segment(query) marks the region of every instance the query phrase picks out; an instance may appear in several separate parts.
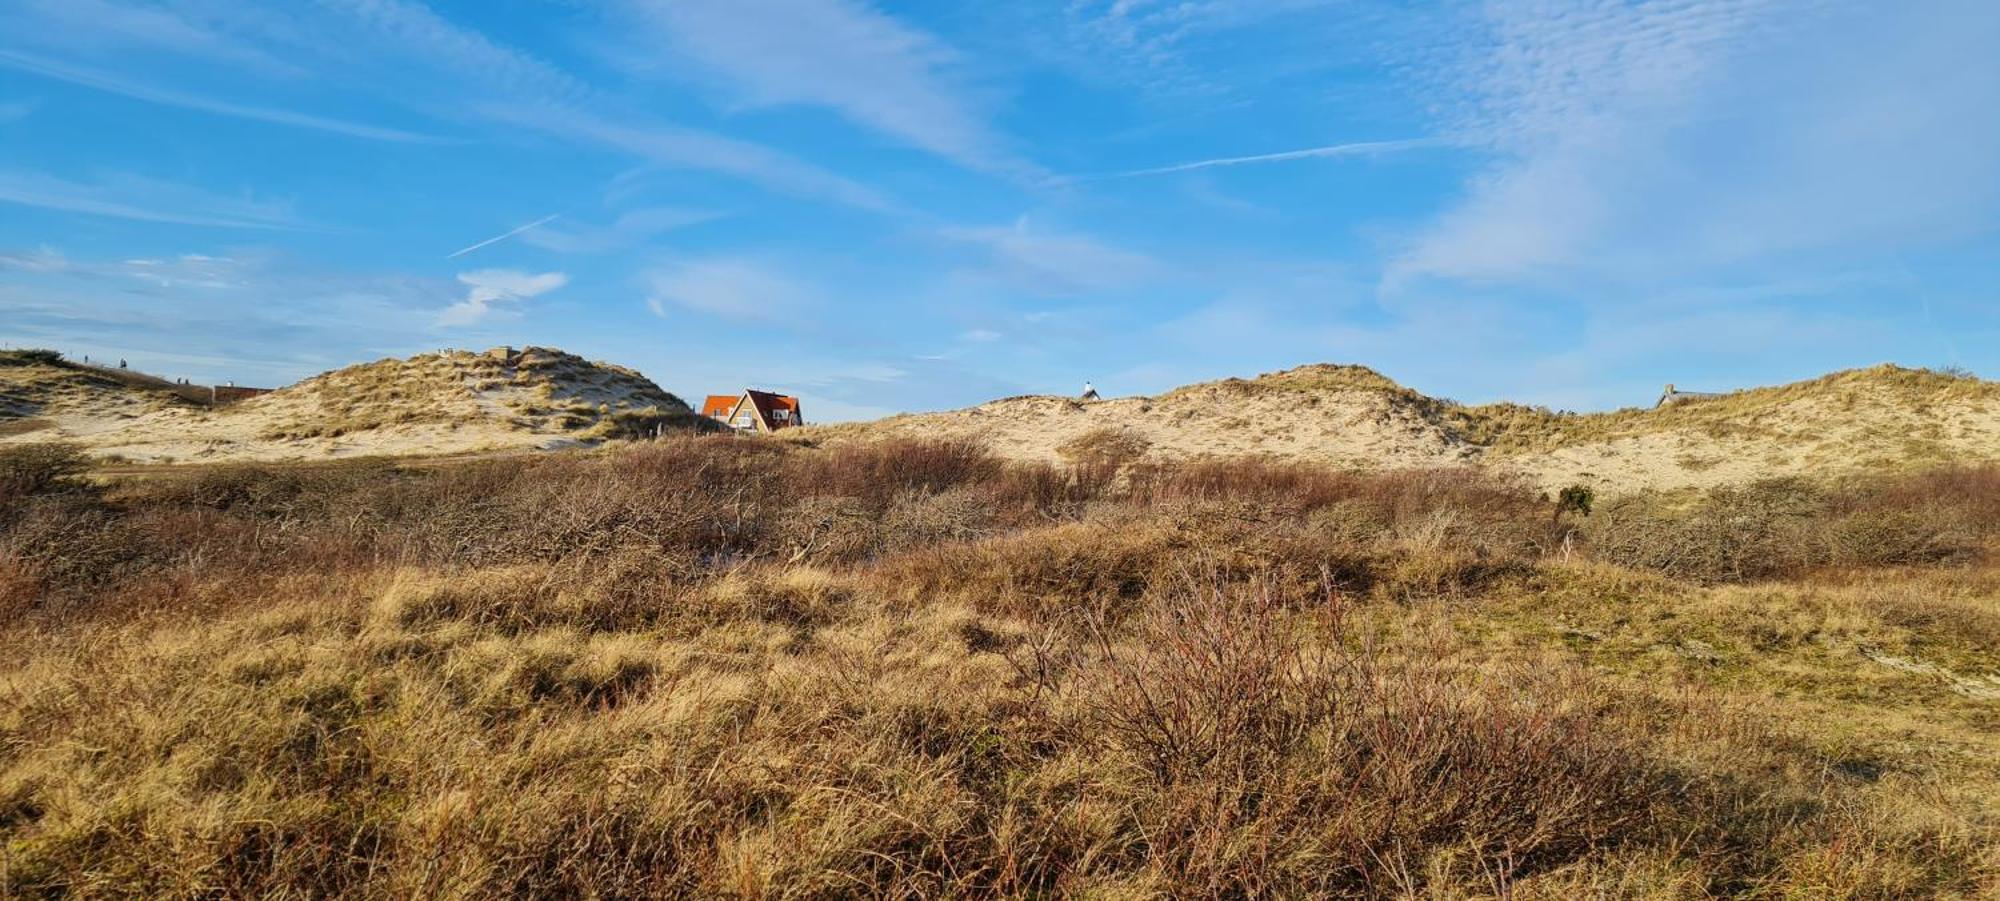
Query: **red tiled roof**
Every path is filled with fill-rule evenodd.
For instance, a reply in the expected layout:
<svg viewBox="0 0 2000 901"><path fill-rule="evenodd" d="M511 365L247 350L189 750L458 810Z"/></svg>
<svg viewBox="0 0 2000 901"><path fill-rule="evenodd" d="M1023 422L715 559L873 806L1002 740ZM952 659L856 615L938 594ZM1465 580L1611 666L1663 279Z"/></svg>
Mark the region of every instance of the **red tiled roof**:
<svg viewBox="0 0 2000 901"><path fill-rule="evenodd" d="M802 424L799 401L794 397L746 388L746 394L752 402L754 408L767 429ZM772 414L777 410L784 410L788 412L787 420L782 426L776 423Z"/></svg>
<svg viewBox="0 0 2000 901"><path fill-rule="evenodd" d="M746 396L750 402L750 410L758 419L758 424L765 431L803 424L800 404L798 398L746 388L742 395L707 395L701 409L701 415L708 418L733 419L739 410L739 405ZM786 414L781 422L774 414L782 410Z"/></svg>
<svg viewBox="0 0 2000 901"><path fill-rule="evenodd" d="M708 395L701 410L701 416L711 418L719 416L726 416L733 410L742 395Z"/></svg>

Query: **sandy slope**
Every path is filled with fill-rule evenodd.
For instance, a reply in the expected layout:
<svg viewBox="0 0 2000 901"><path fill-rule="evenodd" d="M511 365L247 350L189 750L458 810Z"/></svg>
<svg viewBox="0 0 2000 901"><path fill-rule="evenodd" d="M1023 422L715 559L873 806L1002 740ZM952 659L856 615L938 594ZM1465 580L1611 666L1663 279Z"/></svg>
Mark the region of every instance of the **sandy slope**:
<svg viewBox="0 0 2000 901"><path fill-rule="evenodd" d="M984 441L1008 458L1057 461L1092 433L1110 430L1146 446L1144 460L1178 460L1255 455L1365 469L1471 464L1515 472L1546 488L1582 483L1605 489L1718 485L1786 474L1828 474L1934 463L2000 461L2000 384L1890 366L1845 372L1791 385L1759 389L1658 409L1569 415L1515 405L1465 407L1423 396L1362 367L1314 365L1261 376L1188 386L1162 395L1090 402L1052 397L1014 397L959 411L893 417L871 423L816 427L791 434L796 441L839 441L881 435L963 437Z"/></svg>
<svg viewBox="0 0 2000 901"><path fill-rule="evenodd" d="M688 428L697 420L683 402L633 370L584 360L559 351L533 347L518 351L503 347L482 353L456 351L358 365L317 376L271 394L211 409L158 390L88 379L88 374L53 366L0 366L0 423L14 422L13 430L0 430L0 442L60 439L77 442L101 456L141 463L308 459L351 456L443 454L566 446L649 430L656 423Z"/></svg>
<svg viewBox="0 0 2000 901"><path fill-rule="evenodd" d="M1755 389L1663 408L1574 415L1509 404L1467 407L1418 394L1364 367L1319 364L1259 376L1191 385L1161 395L1086 402L1044 395L1009 398L962 410L794 430L784 435L810 444L903 435L975 438L1010 459L1062 461L1111 440L1150 462L1259 456L1359 469L1476 465L1514 472L1547 489L1583 482L1604 490L1715 485L1786 474L1827 474L1939 463L2000 461L2000 383L1890 366L1848 371L1789 385ZM454 454L561 447L703 423L680 401L634 371L543 348L450 352L348 367L254 399L212 410L134 376L48 365L0 366L0 441L73 440L99 454L139 463L304 459L368 455Z"/></svg>
<svg viewBox="0 0 2000 901"><path fill-rule="evenodd" d="M1188 386L1156 397L1135 397L1089 402L1046 396L1009 398L958 411L897 416L875 422L810 428L789 434L808 440L884 435L965 437L983 441L1010 458L1030 460L1062 460L1065 446L1098 431L1113 430L1145 442L1149 459L1172 460L1259 454L1360 468L1384 465L1442 465L1470 460L1478 450L1435 426L1418 411L1380 386L1390 384L1362 368L1326 368L1337 377L1305 390L1285 390L1270 384L1232 380Z"/></svg>

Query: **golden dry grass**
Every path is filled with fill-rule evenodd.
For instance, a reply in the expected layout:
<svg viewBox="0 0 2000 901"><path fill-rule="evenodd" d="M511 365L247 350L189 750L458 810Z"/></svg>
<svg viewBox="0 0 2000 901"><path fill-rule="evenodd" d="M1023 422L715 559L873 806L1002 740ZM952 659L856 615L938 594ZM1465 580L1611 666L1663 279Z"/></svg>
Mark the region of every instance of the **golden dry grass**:
<svg viewBox="0 0 2000 901"><path fill-rule="evenodd" d="M1884 365L1664 407L1577 414L1507 403L1469 406L1420 394L1364 367L1319 364L1262 375L1187 386L1159 395L1087 403L1056 397L1014 397L959 411L899 416L871 423L811 427L785 435L796 442L818 443L893 437L954 437L980 440L1011 460L1065 462L1071 446L1113 433L1147 447L1148 459L1163 462L1261 457L1364 470L1466 465L1525 476L1547 491L1580 482L1608 492L1686 487L1710 488L1775 475L1862 472L2000 460L2000 384L1958 375Z"/></svg>
<svg viewBox="0 0 2000 901"><path fill-rule="evenodd" d="M1363 476L1268 463L1142 464L1119 472L1002 463L972 445L930 442L814 448L689 437L618 451L426 466L221 467L94 487L56 450L0 459L0 895L839 896L1981 897L2000 892L2000 644L2000 471L1967 468L1837 483L1771 482L1731 494L1636 497L1583 518L1520 484L1455 469ZM1774 559L1746 565L1742 545Z"/></svg>
<svg viewBox="0 0 2000 901"><path fill-rule="evenodd" d="M585 443L653 435L655 431L708 428L683 402L634 371L545 348L498 348L482 353L452 351L360 364L323 374L266 395L212 409L174 394L175 386L133 374L129 376L37 360L8 365L0 357L0 443L58 439L79 442L101 456L140 464L374 456L443 455ZM29 418L42 426L34 433L8 434L5 421Z"/></svg>

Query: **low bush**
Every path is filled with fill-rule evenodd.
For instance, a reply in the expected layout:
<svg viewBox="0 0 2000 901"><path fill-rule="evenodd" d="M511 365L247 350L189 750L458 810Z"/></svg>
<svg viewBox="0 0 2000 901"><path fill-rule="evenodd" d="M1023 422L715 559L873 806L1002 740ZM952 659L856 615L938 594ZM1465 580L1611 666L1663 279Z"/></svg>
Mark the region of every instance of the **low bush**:
<svg viewBox="0 0 2000 901"><path fill-rule="evenodd" d="M31 496L82 487L76 478L90 469L90 460L81 449L73 445L58 443L26 443L0 446L0 512Z"/></svg>
<svg viewBox="0 0 2000 901"><path fill-rule="evenodd" d="M31 348L0 350L0 366L55 365L64 364L63 353L51 349Z"/></svg>
<svg viewBox="0 0 2000 901"><path fill-rule="evenodd" d="M1608 495L1583 518L1516 482L1460 469L1360 475L1270 462L1035 466L1006 463L960 442L817 448L692 436L605 451L453 463L190 468L93 489L75 458L42 450L0 528L0 895L1195 897L1962 896L1994 893L1988 769L1960 762L1991 746L1983 721L1996 621L1991 568L1910 571L1979 562L2000 528L2000 475L1966 468L1837 484L1770 482L1690 495ZM1804 586L1698 587L1820 571ZM1712 700L1772 703L1760 720ZM1550 551L1574 527L1581 560Z"/></svg>
<svg viewBox="0 0 2000 901"><path fill-rule="evenodd" d="M1602 506L1584 530L1593 553L1610 562L1698 582L1735 582L1794 575L1829 566L1918 566L1962 562L1977 556L2000 528L2000 478L1981 470L1943 470L1929 474L1830 486L1794 479L1769 480L1738 487L1717 488L1692 499L1642 494L1627 495Z"/></svg>
<svg viewBox="0 0 2000 901"><path fill-rule="evenodd" d="M1391 662L1347 640L1337 601L1295 618L1269 586L1236 587L1212 577L1191 578L1155 598L1127 637L1092 625L1089 644L1062 671L1091 674L1070 684L1083 695L1080 729L1102 737L1143 773L1136 809L1152 866L1176 896L1343 895L1421 895L1429 883L1506 885L1527 874L1558 867L1644 827L1665 803L1672 788L1639 746L1597 722L1601 706L1579 674L1543 674L1500 684L1469 684L1426 659Z"/></svg>

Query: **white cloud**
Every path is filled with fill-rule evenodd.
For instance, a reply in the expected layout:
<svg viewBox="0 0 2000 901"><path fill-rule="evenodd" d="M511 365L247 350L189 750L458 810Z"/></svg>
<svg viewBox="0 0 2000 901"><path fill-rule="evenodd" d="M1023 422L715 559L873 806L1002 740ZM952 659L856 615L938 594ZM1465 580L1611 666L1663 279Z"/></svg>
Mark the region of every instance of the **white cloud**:
<svg viewBox="0 0 2000 901"><path fill-rule="evenodd" d="M164 288L196 288L223 289L244 287L249 284L243 263L232 258L190 253L167 259L138 259L123 261L120 274Z"/></svg>
<svg viewBox="0 0 2000 901"><path fill-rule="evenodd" d="M961 340L977 343L988 343L997 341L1004 337L1003 333L991 329L981 328L974 328L960 334Z"/></svg>
<svg viewBox="0 0 2000 901"><path fill-rule="evenodd" d="M226 197L188 186L159 181L128 174L112 175L93 183L77 182L42 173L23 171L0 171L0 202L131 220L243 229L297 229L305 226L291 214L288 205L247 197Z"/></svg>
<svg viewBox="0 0 2000 901"><path fill-rule="evenodd" d="M131 74L133 50L170 53L233 70L298 75L294 82L368 92L422 112L456 120L532 131L569 142L620 151L655 164L720 173L776 190L881 211L896 206L878 192L765 145L665 122L531 54L497 42L477 30L459 26L412 0L332 0L274 11L270 5L242 0L202 0L172 10L116 6L97 0L27 0L21 9L8 11L15 32L35 35L34 51L60 57L42 61L77 76L74 80L168 104L390 140L422 138L396 130L276 109L223 102L144 84ZM102 70L73 64L79 56Z"/></svg>
<svg viewBox="0 0 2000 901"><path fill-rule="evenodd" d="M650 208L624 212L605 225L581 223L566 219L559 223L548 223L524 232L520 237L523 242L552 252L582 254L605 253L634 247L668 231L717 219L719 214L704 211L673 208Z"/></svg>
<svg viewBox="0 0 2000 901"><path fill-rule="evenodd" d="M0 125L20 120L32 114L39 106L39 102L32 99L20 100L0 103Z"/></svg>
<svg viewBox="0 0 2000 901"><path fill-rule="evenodd" d="M461 273L456 278L469 289L465 297L439 314L435 324L442 327L470 325L479 322L504 305L517 304L567 285L568 276L561 272L534 274L508 269L487 269Z"/></svg>
<svg viewBox="0 0 2000 901"><path fill-rule="evenodd" d="M1302 16L1293 14L1322 12L1340 0L1070 0L1065 6L1061 29L1070 63L1089 71L1101 71L1147 91L1210 94L1225 90L1230 82L1244 80L1244 71L1271 62L1261 54L1214 53L1216 44L1227 42L1243 30L1264 26L1284 27L1292 35L1313 27L1352 31L1361 12L1348 3L1339 15ZM1038 29L1049 28L1049 23L1037 21L1023 25ZM1395 15L1410 18L1420 13L1402 9ZM1321 52L1332 41L1320 41Z"/></svg>
<svg viewBox="0 0 2000 901"><path fill-rule="evenodd" d="M1972 0L1905 6L1797 0L1656 0L1633 4L1561 2L1491 7L1483 33L1456 63L1452 126L1464 139L1491 148L1495 162L1468 185L1466 197L1417 235L1391 270L1391 282L1420 276L1509 282L1584 271L1642 281L1702 267L1771 261L1798 254L1891 249L1988 228L2000 200L2000 57L2000 7Z"/></svg>
<svg viewBox="0 0 2000 901"><path fill-rule="evenodd" d="M0 252L0 271L31 272L58 272L69 268L69 261L60 251L46 244L31 250L12 252Z"/></svg>
<svg viewBox="0 0 2000 901"><path fill-rule="evenodd" d="M986 251L994 273L1025 288L1053 295L1069 295L1126 289L1160 275L1165 267L1147 256L1110 246L1085 235L1049 232L1035 229L1025 216L1010 226L954 227L942 229L939 233L948 240L975 245Z"/></svg>
<svg viewBox="0 0 2000 901"><path fill-rule="evenodd" d="M36 261L27 268L0 263L0 341L54 347L78 355L131 358L133 364L169 376L188 376L200 381L276 386L320 370L387 355L402 355L431 346L424 327L453 293L449 283L433 279L315 267L281 255L234 251L229 256L186 253L145 260L71 258L47 249L0 256Z"/></svg>
<svg viewBox="0 0 2000 901"><path fill-rule="evenodd" d="M495 122L529 128L560 138L609 146L659 164L694 168L730 175L792 193L823 197L869 209L884 209L891 205L876 192L764 145L656 121L650 117L609 103L581 80L533 55L496 43L479 32L452 24L422 5L401 0L337 0L348 13L411 60L449 72L471 96L458 100L453 109Z"/></svg>
<svg viewBox="0 0 2000 901"><path fill-rule="evenodd" d="M997 150L998 140L968 97L947 75L958 55L938 38L855 0L631 0L642 20L655 26L669 53L692 59L723 78L750 105L806 104L827 107L851 120L938 155L978 168L1020 168Z"/></svg>
<svg viewBox="0 0 2000 901"><path fill-rule="evenodd" d="M212 4L178 10L157 6L89 0L20 0L9 12L9 21L41 46L60 46L103 57L131 56L135 51L166 51L222 61L270 74L298 75L301 71L278 55L233 37L214 20L221 19L237 24L267 19L268 12L257 5L219 8Z"/></svg>
<svg viewBox="0 0 2000 901"><path fill-rule="evenodd" d="M828 372L808 382L812 384L824 384L848 380L860 382L881 384L900 381L910 375L907 369L889 363L877 362L861 363L839 371Z"/></svg>
<svg viewBox="0 0 2000 901"><path fill-rule="evenodd" d="M676 262L657 267L645 275L648 307L657 315L670 318L669 307L677 307L732 319L752 321L775 321L792 317L818 304L817 292L775 269L773 265L746 258L729 257Z"/></svg>
<svg viewBox="0 0 2000 901"><path fill-rule="evenodd" d="M110 75L14 52L0 50L0 65L142 101L232 117L391 142L431 142L434 138L402 130L307 114L288 110L229 102L118 79ZM0 121L5 121L4 108L0 108Z"/></svg>
<svg viewBox="0 0 2000 901"><path fill-rule="evenodd" d="M1246 156L1216 158L1116 173L1102 178L1123 178L1184 172L1212 168L1316 158L1331 158L1353 156L1369 156L1408 150L1442 146L1446 142L1433 138L1419 138L1381 141L1353 142Z"/></svg>
<svg viewBox="0 0 2000 901"><path fill-rule="evenodd" d="M658 165L716 172L796 195L824 198L867 210L892 210L896 204L875 190L764 145L712 133L651 121L645 115L603 113L573 106L509 99L474 103L467 109L492 121L529 128L567 140L592 143L610 147Z"/></svg>

